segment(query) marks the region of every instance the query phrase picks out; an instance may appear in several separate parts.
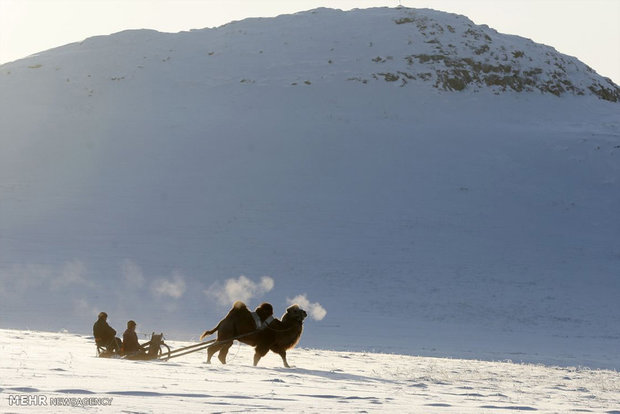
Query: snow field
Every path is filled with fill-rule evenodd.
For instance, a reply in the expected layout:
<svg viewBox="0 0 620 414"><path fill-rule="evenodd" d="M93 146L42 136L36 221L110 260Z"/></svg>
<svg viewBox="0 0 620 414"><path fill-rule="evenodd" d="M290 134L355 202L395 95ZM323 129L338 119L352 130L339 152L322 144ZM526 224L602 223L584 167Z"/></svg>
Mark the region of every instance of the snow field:
<svg viewBox="0 0 620 414"><path fill-rule="evenodd" d="M0 351L4 358L0 372L0 412L44 412L51 407L9 405L9 397L17 395L45 396L49 402L51 398L112 398L111 406L89 406L88 412L126 412L149 413L192 412L256 412L275 411L312 413L343 412L496 413L526 411L545 413L587 412L616 413L620 410L620 375L617 371L553 367L536 365L353 352L339 352L300 348L288 352L292 369L282 368L280 357L272 353L261 360L258 367L251 366L253 351L249 346L234 344L226 366L217 362L207 366L204 351L168 361L135 361L96 358L92 337L67 333L7 330L0 332ZM76 408L54 406L53 412L75 412ZM173 349L190 343L166 341Z"/></svg>

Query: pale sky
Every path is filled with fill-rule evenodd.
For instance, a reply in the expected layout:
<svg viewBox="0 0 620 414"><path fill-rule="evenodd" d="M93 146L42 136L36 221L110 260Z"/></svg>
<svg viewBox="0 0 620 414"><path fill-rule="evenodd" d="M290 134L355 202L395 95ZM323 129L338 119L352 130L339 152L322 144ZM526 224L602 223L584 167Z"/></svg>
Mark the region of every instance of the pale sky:
<svg viewBox="0 0 620 414"><path fill-rule="evenodd" d="M620 0L374 0L128 0L0 0L0 65L51 48L79 41L92 36L109 34L128 29L146 28L166 32L174 32L219 26L233 20L240 20L247 17L269 17L322 7L343 9L404 6L414 8L430 8L465 15L478 24L486 24L502 33L516 34L553 47L563 53L577 57L598 72L620 84Z"/></svg>

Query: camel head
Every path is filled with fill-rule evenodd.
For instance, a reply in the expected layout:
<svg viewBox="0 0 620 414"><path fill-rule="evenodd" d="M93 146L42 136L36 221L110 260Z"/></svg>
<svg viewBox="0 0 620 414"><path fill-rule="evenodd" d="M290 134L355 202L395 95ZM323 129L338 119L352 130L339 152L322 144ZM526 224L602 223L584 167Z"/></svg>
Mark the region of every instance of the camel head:
<svg viewBox="0 0 620 414"><path fill-rule="evenodd" d="M283 322L286 319L295 321L301 324L303 321L307 316L307 315L306 311L300 308L299 305L295 304L288 307L285 314L282 318Z"/></svg>

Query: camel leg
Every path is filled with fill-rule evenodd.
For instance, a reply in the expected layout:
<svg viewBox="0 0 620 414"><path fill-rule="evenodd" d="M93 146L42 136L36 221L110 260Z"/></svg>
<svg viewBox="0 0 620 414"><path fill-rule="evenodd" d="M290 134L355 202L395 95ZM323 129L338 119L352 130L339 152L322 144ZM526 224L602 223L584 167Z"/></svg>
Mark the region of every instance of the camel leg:
<svg viewBox="0 0 620 414"><path fill-rule="evenodd" d="M258 363L261 358L266 355L266 354L269 350L269 348L261 347L262 346L257 346L255 350L254 361L254 366L257 366Z"/></svg>
<svg viewBox="0 0 620 414"><path fill-rule="evenodd" d="M277 352L281 357L283 361L283 363L286 368L290 368L289 364L288 364L286 356L286 351L284 350L280 352Z"/></svg>
<svg viewBox="0 0 620 414"><path fill-rule="evenodd" d="M225 343L221 345L221 348L218 357L222 364L226 364L226 359L229 349L232 345L234 341L230 341Z"/></svg>
<svg viewBox="0 0 620 414"><path fill-rule="evenodd" d="M221 345L217 345L215 346L211 346L207 348L207 363L210 364L212 356L221 349Z"/></svg>

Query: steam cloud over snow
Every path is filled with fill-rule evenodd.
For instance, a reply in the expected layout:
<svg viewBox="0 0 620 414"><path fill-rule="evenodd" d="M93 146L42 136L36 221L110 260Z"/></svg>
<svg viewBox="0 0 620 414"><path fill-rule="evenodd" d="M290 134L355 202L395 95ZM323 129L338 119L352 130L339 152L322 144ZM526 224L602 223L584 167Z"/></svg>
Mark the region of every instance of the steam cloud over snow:
<svg viewBox="0 0 620 414"><path fill-rule="evenodd" d="M292 299L287 299L288 305L297 304L303 309L306 310L309 316L313 319L317 321L321 320L326 316L327 312L325 308L321 306L319 302L312 303L307 299L306 294L302 294L297 296Z"/></svg>
<svg viewBox="0 0 620 414"><path fill-rule="evenodd" d="M88 287L92 287L93 283L87 279L88 270L85 264L80 260L75 259L58 266L39 264L17 264L8 269L0 269L0 294L22 294L30 289L45 288L57 291L63 288L84 286Z"/></svg>
<svg viewBox="0 0 620 414"><path fill-rule="evenodd" d="M126 284L130 287L140 288L145 284L145 278L142 269L134 262L132 260L126 259L121 266L123 276Z"/></svg>
<svg viewBox="0 0 620 414"><path fill-rule="evenodd" d="M74 260L66 263L63 267L59 276L52 281L52 288L57 289L70 285L84 285L89 284L86 278L87 269L84 263L79 260Z"/></svg>
<svg viewBox="0 0 620 414"><path fill-rule="evenodd" d="M178 299L183 296L186 288L186 284L183 275L176 270L173 274L171 279L159 279L152 283L152 288L153 292L158 296L168 296L175 299Z"/></svg>
<svg viewBox="0 0 620 414"><path fill-rule="evenodd" d="M232 278L226 280L223 286L217 282L204 292L208 296L215 297L220 305L227 306L238 300L245 302L249 301L251 298L258 297L270 291L274 288L274 282L273 278L266 276L261 277L260 281L255 282L243 275L236 279Z"/></svg>
<svg viewBox="0 0 620 414"><path fill-rule="evenodd" d="M99 309L91 305L87 300L82 298L78 299L75 299L73 303L74 303L74 310L76 314L87 315L94 318L100 311Z"/></svg>

